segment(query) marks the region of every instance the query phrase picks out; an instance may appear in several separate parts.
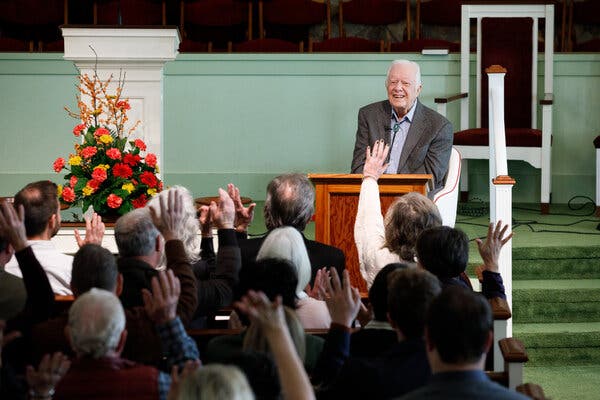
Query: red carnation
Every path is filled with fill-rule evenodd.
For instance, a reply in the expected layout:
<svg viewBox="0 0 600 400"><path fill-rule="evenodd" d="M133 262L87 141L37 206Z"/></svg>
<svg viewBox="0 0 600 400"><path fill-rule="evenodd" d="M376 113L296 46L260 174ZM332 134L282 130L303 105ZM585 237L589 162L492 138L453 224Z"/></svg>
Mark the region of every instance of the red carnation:
<svg viewBox="0 0 600 400"><path fill-rule="evenodd" d="M115 209L120 207L123 201L124 200L120 197L114 194L110 194L107 198L107 205L111 208Z"/></svg>
<svg viewBox="0 0 600 400"><path fill-rule="evenodd" d="M132 176L133 172L131 168L126 164L122 163L119 163L114 166L112 171L114 176L117 177L128 178Z"/></svg>
<svg viewBox="0 0 600 400"><path fill-rule="evenodd" d="M129 110L131 107L127 101L125 101L121 100L123 101L119 101L116 103L116 107L121 109L122 110Z"/></svg>
<svg viewBox="0 0 600 400"><path fill-rule="evenodd" d="M77 124L73 129L73 133L75 136L79 136L81 135L81 131L86 128L86 125L84 124Z"/></svg>
<svg viewBox="0 0 600 400"><path fill-rule="evenodd" d="M62 170L65 165L65 159L60 157L54 161L53 166L54 171L58 173L59 172Z"/></svg>
<svg viewBox="0 0 600 400"><path fill-rule="evenodd" d="M161 191L163 190L163 183L164 182L160 181L158 183L158 190Z"/></svg>
<svg viewBox="0 0 600 400"><path fill-rule="evenodd" d="M73 189L71 187L65 186L62 191L62 197L64 201L70 203L74 201L75 199L75 193Z"/></svg>
<svg viewBox="0 0 600 400"><path fill-rule="evenodd" d="M153 173L146 171L141 174L140 175L140 181L148 186L148 187L153 188L157 186L158 182L156 177Z"/></svg>
<svg viewBox="0 0 600 400"><path fill-rule="evenodd" d="M141 208L145 206L147 202L147 198L145 194L143 194L137 198L132 200L132 204L134 208Z"/></svg>
<svg viewBox="0 0 600 400"><path fill-rule="evenodd" d="M134 143L136 147L138 147L141 151L145 151L146 149L146 145L144 141L140 139L135 139Z"/></svg>
<svg viewBox="0 0 600 400"><path fill-rule="evenodd" d="M114 160L119 160L121 157L121 152L116 148L111 148L106 151L106 155L110 158Z"/></svg>
<svg viewBox="0 0 600 400"><path fill-rule="evenodd" d="M101 182L98 181L94 179L91 179L90 181L89 179L86 185L95 190L96 189L99 187Z"/></svg>
<svg viewBox="0 0 600 400"><path fill-rule="evenodd" d="M124 155L123 160L124 163L130 165L130 166L134 166L138 164L140 162L141 158L139 155L134 155L130 153L128 153Z"/></svg>
<svg viewBox="0 0 600 400"><path fill-rule="evenodd" d="M81 150L81 154L85 159L90 158L94 156L97 152L97 148L93 146L89 146L84 148Z"/></svg>
<svg viewBox="0 0 600 400"><path fill-rule="evenodd" d="M94 136L97 137L104 135L110 135L110 131L108 129L101 127L97 129L96 129L94 133Z"/></svg>
<svg viewBox="0 0 600 400"><path fill-rule="evenodd" d="M78 179L76 176L71 176L70 181L70 183L69 183L72 188L76 188L75 187L77 183Z"/></svg>
<svg viewBox="0 0 600 400"><path fill-rule="evenodd" d="M155 154L151 153L148 153L145 159L145 163L150 167L154 168L155 167L157 162L157 158Z"/></svg>
<svg viewBox="0 0 600 400"><path fill-rule="evenodd" d="M107 174L105 169L100 167L95 167L92 173L92 178L96 180L101 183L102 182L107 179Z"/></svg>

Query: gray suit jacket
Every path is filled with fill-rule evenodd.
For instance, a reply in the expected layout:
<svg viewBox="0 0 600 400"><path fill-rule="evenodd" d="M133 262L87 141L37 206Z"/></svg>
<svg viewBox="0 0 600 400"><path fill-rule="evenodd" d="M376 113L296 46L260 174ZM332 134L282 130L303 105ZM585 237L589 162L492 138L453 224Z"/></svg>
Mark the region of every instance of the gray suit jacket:
<svg viewBox="0 0 600 400"><path fill-rule="evenodd" d="M417 100L415 112L400 158L397 173L408 174L433 174L434 190L427 195L431 198L442 187L448 168L453 140L453 128L451 123L445 118L433 110L423 105ZM362 107L358 114L358 125L351 169L351 173L362 173L365 160L366 146L373 146L375 141L383 139L386 143L390 143L390 120L392 113L391 105L387 99Z"/></svg>

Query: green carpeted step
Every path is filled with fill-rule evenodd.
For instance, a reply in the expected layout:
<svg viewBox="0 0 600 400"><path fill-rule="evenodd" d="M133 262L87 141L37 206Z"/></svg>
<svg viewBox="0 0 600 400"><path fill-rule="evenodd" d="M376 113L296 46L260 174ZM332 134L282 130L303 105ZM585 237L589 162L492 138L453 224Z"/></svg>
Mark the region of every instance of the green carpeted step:
<svg viewBox="0 0 600 400"><path fill-rule="evenodd" d="M587 365L600 364L600 322L592 323L567 323L545 324L515 324L513 328L513 336L523 341L529 357L528 366L569 365Z"/></svg>
<svg viewBox="0 0 600 400"><path fill-rule="evenodd" d="M600 321L600 279L589 279L585 280L547 280L513 281L513 323L533 323L574 322L587 322Z"/></svg>
<svg viewBox="0 0 600 400"><path fill-rule="evenodd" d="M553 399L571 399L575 398L578 400L596 400L600 397L598 393L598 382L600 382L600 365L570 366L532 366L527 363L524 369L524 382L532 382L538 384L543 388L546 398Z"/></svg>

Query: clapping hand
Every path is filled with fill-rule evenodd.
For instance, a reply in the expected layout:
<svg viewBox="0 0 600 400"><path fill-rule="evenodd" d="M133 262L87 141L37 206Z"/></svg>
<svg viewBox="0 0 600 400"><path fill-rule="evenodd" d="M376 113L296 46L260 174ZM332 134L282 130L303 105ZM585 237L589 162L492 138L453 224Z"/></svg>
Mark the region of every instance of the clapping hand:
<svg viewBox="0 0 600 400"><path fill-rule="evenodd" d="M181 240L180 233L181 229L179 228L183 223L186 216L183 205L184 199L182 193L172 189L168 190L168 200L161 196L159 200L159 209L160 213L156 210L156 205L152 205L149 210L153 222L162 235L165 241L174 240Z"/></svg>
<svg viewBox="0 0 600 400"><path fill-rule="evenodd" d="M376 182L383 173L384 173L388 166L386 161L389 151L389 145L382 140L379 140L374 143L372 153L370 146L367 147L366 154L366 160L363 169L363 174L365 178L368 177L373 178Z"/></svg>
<svg viewBox="0 0 600 400"><path fill-rule="evenodd" d="M496 224L492 223L489 224L487 235L485 243L480 238L476 239L477 246L484 263L484 269L493 272L499 272L498 261L501 249L513 236L512 232L507 236L505 236L508 228L508 224L503 226L500 219Z"/></svg>
<svg viewBox="0 0 600 400"><path fill-rule="evenodd" d="M325 299L332 321L343 326L350 327L359 312L361 304L360 294L357 288L351 287L348 271L346 270L343 271L343 280L341 284L336 270L333 267L330 271L331 275L331 280L324 280L324 287L321 287L321 297Z"/></svg>
<svg viewBox="0 0 600 400"><path fill-rule="evenodd" d="M224 189L219 188L219 199L218 204L213 201L210 205L210 212L212 221L216 224L218 229L234 229L235 212L235 208L233 200L228 193L223 190Z"/></svg>
<svg viewBox="0 0 600 400"><path fill-rule="evenodd" d="M179 279L174 275L173 270L169 269L166 271L160 271L157 277L153 277L151 283L152 292L146 289L142 289L142 294L144 303L144 307L147 314L153 321L156 325L162 325L175 319L176 318L177 304L181 290Z"/></svg>
<svg viewBox="0 0 600 400"><path fill-rule="evenodd" d="M256 203L251 203L248 207L244 207L243 203L242 203L239 189L235 185L230 183L227 190L229 195L232 199L234 204L235 210L235 220L234 224L236 231L241 232L246 232L249 226L253 219Z"/></svg>
<svg viewBox="0 0 600 400"><path fill-rule="evenodd" d="M85 217L86 229L85 239L82 239L78 230L75 228L74 233L78 246L81 247L86 244L94 244L101 245L105 231L105 225L102 221L102 219L97 213L93 213L91 217Z"/></svg>
<svg viewBox="0 0 600 400"><path fill-rule="evenodd" d="M27 240L26 231L24 223L24 209L23 205L18 205L18 212L11 203L5 201L1 203L0 222L0 235L8 240L13 247L15 251L19 251L27 247Z"/></svg>

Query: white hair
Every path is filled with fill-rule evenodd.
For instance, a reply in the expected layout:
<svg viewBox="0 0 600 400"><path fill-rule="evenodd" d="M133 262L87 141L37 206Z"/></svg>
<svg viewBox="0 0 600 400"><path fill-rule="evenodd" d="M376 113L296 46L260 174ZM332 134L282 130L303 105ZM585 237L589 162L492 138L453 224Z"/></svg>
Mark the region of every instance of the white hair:
<svg viewBox="0 0 600 400"><path fill-rule="evenodd" d="M148 208L139 208L131 211L120 217L117 221L114 229L116 242L120 256L127 257L144 256L150 254L154 250L156 239L160 234L152 221Z"/></svg>
<svg viewBox="0 0 600 400"><path fill-rule="evenodd" d="M203 366L194 371L181 382L181 387L178 400L194 400L198 399L207 400L254 400L255 397L245 375L237 366L232 365L210 364L212 365Z"/></svg>
<svg viewBox="0 0 600 400"><path fill-rule="evenodd" d="M298 282L296 290L297 294L302 293L310 281L311 275L311 266L306 247L302 236L297 229L290 227L281 227L271 231L264 241L256 257L256 261L271 258L283 259L290 262L294 267L298 278Z"/></svg>
<svg viewBox="0 0 600 400"><path fill-rule="evenodd" d="M173 191L179 193L183 196L183 205L185 216L181 224L178 225L179 234L182 239L188 260L193 264L200 259L200 247L201 241L198 235L199 223L197 216L197 212L192 194L188 189L182 186L176 185L160 192L147 203L146 207L152 206L160 217L160 199L163 198L167 203L169 191ZM161 265L166 265L166 258L164 254L161 260Z"/></svg>
<svg viewBox="0 0 600 400"><path fill-rule="evenodd" d="M392 68L396 65L409 65L415 68L415 82L418 87L422 84L421 79L421 75L420 68L419 64L413 61L402 59L400 60L393 60L389 67L386 76L385 84L387 88L387 86L389 82L389 78Z"/></svg>
<svg viewBox="0 0 600 400"><path fill-rule="evenodd" d="M69 312L68 323L73 350L79 355L89 356L93 358L100 358L105 356L111 351L117 348L122 333L125 328L125 315L120 300L111 292L101 289L93 288L77 298L70 308Z"/></svg>

